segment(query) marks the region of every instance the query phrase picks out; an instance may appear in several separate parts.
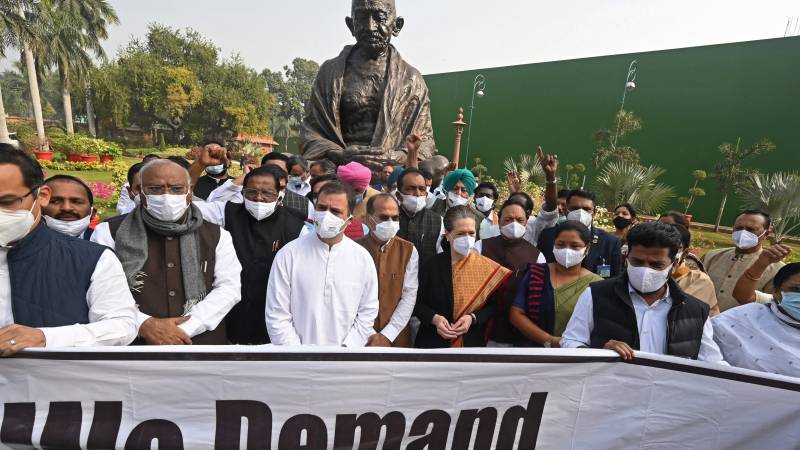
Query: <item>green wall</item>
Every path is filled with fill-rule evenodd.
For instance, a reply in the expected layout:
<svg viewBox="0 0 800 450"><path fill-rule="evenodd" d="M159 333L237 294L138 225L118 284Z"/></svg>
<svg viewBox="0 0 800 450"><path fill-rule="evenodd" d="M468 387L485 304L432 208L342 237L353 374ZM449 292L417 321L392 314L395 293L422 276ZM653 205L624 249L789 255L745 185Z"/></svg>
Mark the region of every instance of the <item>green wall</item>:
<svg viewBox="0 0 800 450"><path fill-rule="evenodd" d="M506 157L534 151L540 143L547 152L559 154L560 163L584 163L590 170L586 181L590 188L594 177L591 170L592 136L597 129L612 126L613 117L619 107L629 63L635 59L639 62L637 89L628 95L625 107L642 118L644 128L626 141L638 149L644 164L655 164L667 170L661 181L674 187L680 197L690 186L690 172L696 169L711 171L719 154L717 147L724 141L735 142L738 136L748 145L765 136L777 145L777 151L750 162L751 166L767 172L800 168L800 37L767 40L486 69L425 76L431 95L434 132L440 153L451 157L454 140L453 121L459 106L463 106L468 121L473 79L479 72L487 78L486 97L476 100L469 165L479 156L495 178L502 175L502 162ZM698 221L713 222L721 197L713 180L709 179L701 185L709 195L698 200L691 211ZM723 224L730 224L739 205L733 197L726 208ZM466 132L462 151L462 165L466 144Z"/></svg>

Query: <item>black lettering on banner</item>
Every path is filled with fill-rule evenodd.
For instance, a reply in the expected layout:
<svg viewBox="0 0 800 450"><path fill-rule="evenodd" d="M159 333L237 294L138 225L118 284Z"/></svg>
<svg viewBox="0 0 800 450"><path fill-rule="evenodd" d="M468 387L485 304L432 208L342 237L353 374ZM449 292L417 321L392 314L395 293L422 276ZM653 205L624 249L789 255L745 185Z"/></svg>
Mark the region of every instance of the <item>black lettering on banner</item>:
<svg viewBox="0 0 800 450"><path fill-rule="evenodd" d="M80 436L82 420L82 411L80 402L50 402L48 415L45 423L40 442L42 447L47 448L70 449L80 449Z"/></svg>
<svg viewBox="0 0 800 450"><path fill-rule="evenodd" d="M440 410L430 410L424 412L417 417L413 423L408 437L420 436L424 436L409 443L405 450L422 450L426 448L430 450L439 449L443 449L446 447L451 419L447 412ZM429 434L428 432L429 425L433 425Z"/></svg>
<svg viewBox="0 0 800 450"><path fill-rule="evenodd" d="M129 435L125 445L125 450L150 450L153 439L158 440L158 449L183 450L183 440L181 431L177 425L171 421L159 419L151 419L141 423L134 428Z"/></svg>
<svg viewBox="0 0 800 450"><path fill-rule="evenodd" d="M245 401L236 400L232 401L216 401L216 412L217 410L215 445L215 450L240 450L240 439L242 423L242 418L247 418L247 429L246 446L247 450L264 449L269 449L272 435L272 413L267 404L256 401Z"/></svg>
<svg viewBox="0 0 800 450"><path fill-rule="evenodd" d="M28 403L4 403L4 415L2 425L0 428L0 442L7 444L14 444L31 445L32 441L32 435L35 417L35 403L32 402Z"/></svg>
<svg viewBox="0 0 800 450"><path fill-rule="evenodd" d="M528 401L527 409L520 406L514 406L508 409L504 415L501 423L496 450L512 450L520 419L522 422L522 430L518 447L518 450L535 450L538 437L538 433L542 419L547 393L532 393Z"/></svg>
<svg viewBox="0 0 800 450"><path fill-rule="evenodd" d="M351 450L354 444L356 428L360 428L361 432L358 450L376 450L379 441L382 428L386 427L386 434L382 450L400 450L405 431L405 418L402 413L395 411L389 413L382 418L376 413L366 413L358 416L354 414L346 415L337 415L333 450Z"/></svg>
<svg viewBox="0 0 800 450"><path fill-rule="evenodd" d="M327 447L327 429L323 420L315 415L305 414L301 414L292 417L285 422L280 432L278 450L325 450ZM306 434L305 444L301 443L304 430Z"/></svg>
<svg viewBox="0 0 800 450"><path fill-rule="evenodd" d="M495 427L497 420L497 409L489 407L479 410L475 409L462 411L459 415L453 435L452 450L467 450L471 448L475 450L490 450L492 447ZM470 447L472 433L476 420L478 421L478 428L476 434L475 443L474 447Z"/></svg>
<svg viewBox="0 0 800 450"><path fill-rule="evenodd" d="M99 401L95 402L93 419L88 438L87 445L87 450L101 450L115 448L118 435L121 424L122 412L122 401Z"/></svg>

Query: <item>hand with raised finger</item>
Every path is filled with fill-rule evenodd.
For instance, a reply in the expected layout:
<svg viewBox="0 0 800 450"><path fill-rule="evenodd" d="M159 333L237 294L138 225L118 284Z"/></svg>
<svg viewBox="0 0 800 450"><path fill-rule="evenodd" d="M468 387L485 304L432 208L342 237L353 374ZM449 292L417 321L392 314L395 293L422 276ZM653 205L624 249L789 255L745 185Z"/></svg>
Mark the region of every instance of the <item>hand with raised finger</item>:
<svg viewBox="0 0 800 450"><path fill-rule="evenodd" d="M623 360L630 360L634 358L634 351L627 343L619 341L614 340L610 340L604 345L604 349L612 350L616 352L621 356Z"/></svg>
<svg viewBox="0 0 800 450"><path fill-rule="evenodd" d="M507 174L507 179L510 191L512 193L516 192L520 192L521 188L521 180L516 171L512 171Z"/></svg>
<svg viewBox="0 0 800 450"><path fill-rule="evenodd" d="M545 155L541 146L539 146L537 150L537 155L541 166L545 174L548 181L552 181L556 179L556 177L558 166L558 159L557 155Z"/></svg>

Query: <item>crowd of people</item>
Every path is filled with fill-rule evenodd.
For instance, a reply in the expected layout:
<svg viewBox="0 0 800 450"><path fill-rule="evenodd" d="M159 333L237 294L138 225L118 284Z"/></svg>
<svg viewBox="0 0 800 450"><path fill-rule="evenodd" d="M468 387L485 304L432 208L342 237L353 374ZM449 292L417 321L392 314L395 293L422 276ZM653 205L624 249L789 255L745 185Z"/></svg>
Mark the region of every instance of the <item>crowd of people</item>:
<svg viewBox="0 0 800 450"><path fill-rule="evenodd" d="M131 167L117 206L119 215L90 228L94 215L92 190L78 178L60 174L46 179L38 162L10 146L0 143L0 354L8 356L30 347L70 347L112 345L310 345L438 348L489 347L596 348L613 350L628 360L638 350L800 377L800 263L783 264L791 248L781 245L766 246L772 226L767 212L744 210L734 222L731 247L712 251L699 258L692 253L690 224L682 213L668 212L655 219L639 217L630 203L613 208L613 233L594 225L598 207L592 191L558 189L558 157L537 151L546 179L544 201L536 215L533 199L511 182L511 194L501 202L497 184L479 180L471 171L410 160L407 167L385 167L378 175L355 161L340 165L269 152L258 166L244 164L241 177L228 176L230 162L223 142L208 141L193 161L149 155ZM416 153L420 140L412 134L406 141L409 153Z"/></svg>

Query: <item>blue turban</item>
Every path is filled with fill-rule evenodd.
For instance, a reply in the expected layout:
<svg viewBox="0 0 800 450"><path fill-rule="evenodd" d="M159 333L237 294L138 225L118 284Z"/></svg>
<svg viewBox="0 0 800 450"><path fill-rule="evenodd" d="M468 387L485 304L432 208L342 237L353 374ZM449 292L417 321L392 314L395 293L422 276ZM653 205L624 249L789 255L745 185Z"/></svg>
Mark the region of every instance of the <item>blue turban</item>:
<svg viewBox="0 0 800 450"><path fill-rule="evenodd" d="M451 191L456 184L461 180L469 195L473 195L474 191L477 186L477 182L472 172L466 169L459 169L449 173L443 180L442 184L445 191Z"/></svg>
<svg viewBox="0 0 800 450"><path fill-rule="evenodd" d="M406 169L403 167L397 167L393 171L388 178L387 183L387 187L390 191L396 187L396 184Z"/></svg>

